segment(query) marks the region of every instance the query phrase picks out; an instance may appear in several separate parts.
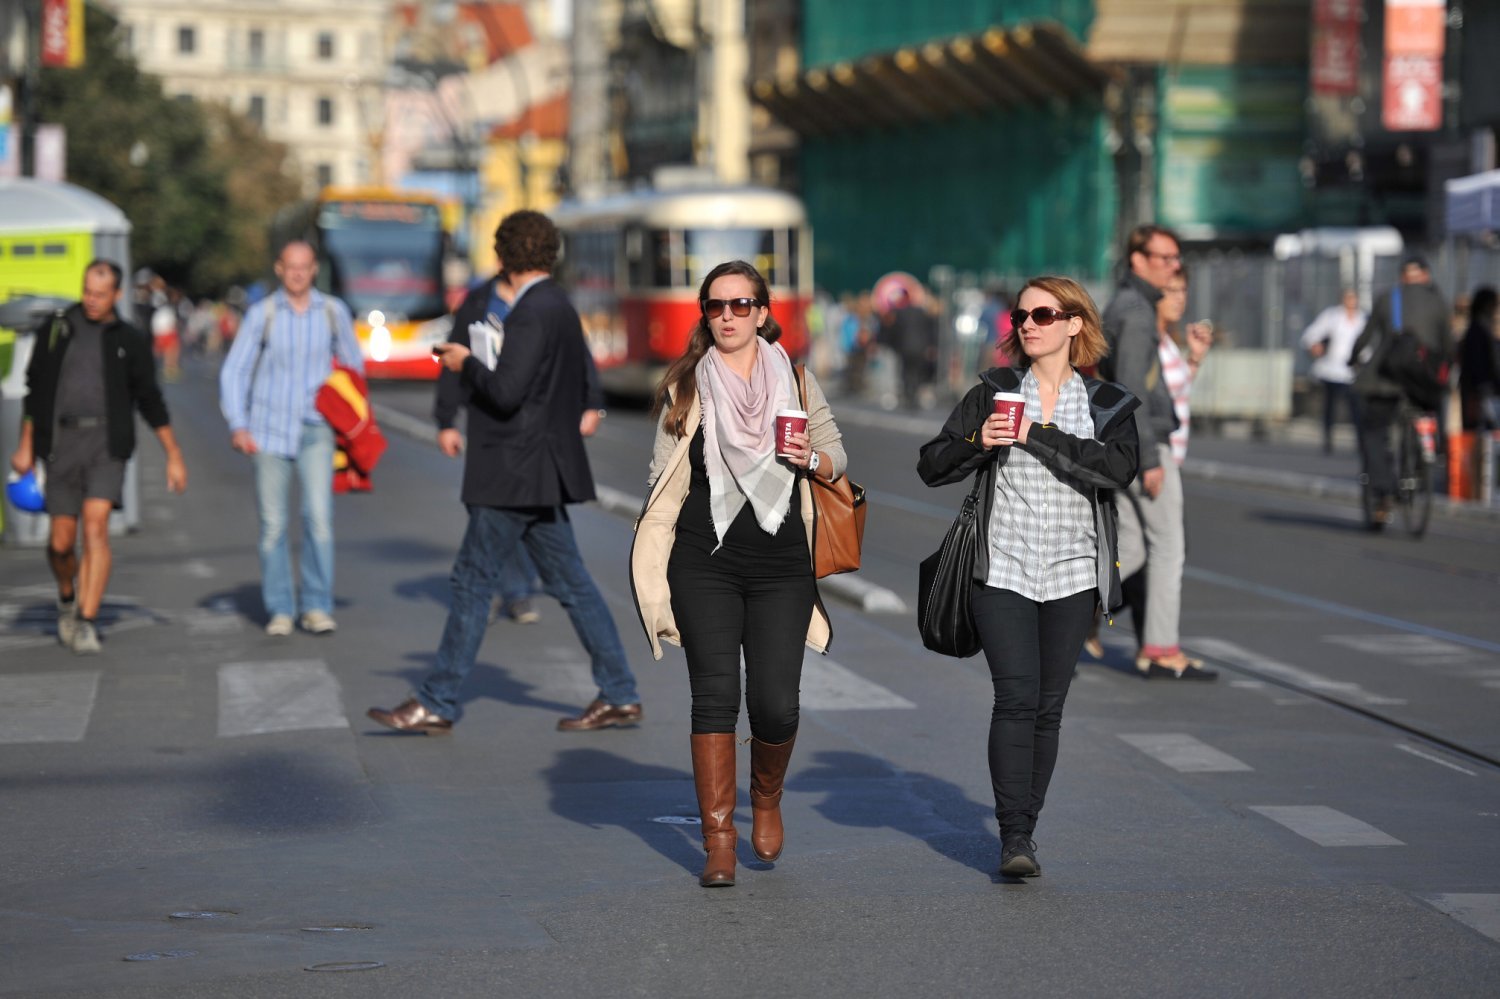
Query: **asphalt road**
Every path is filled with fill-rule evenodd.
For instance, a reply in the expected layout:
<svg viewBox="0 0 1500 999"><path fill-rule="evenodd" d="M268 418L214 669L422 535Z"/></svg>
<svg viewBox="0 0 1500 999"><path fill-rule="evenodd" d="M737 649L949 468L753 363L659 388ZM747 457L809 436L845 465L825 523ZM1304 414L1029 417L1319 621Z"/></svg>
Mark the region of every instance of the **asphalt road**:
<svg viewBox="0 0 1500 999"><path fill-rule="evenodd" d="M395 423L425 436L426 387L378 388L392 442L372 495L338 498L338 635L275 640L262 635L249 468L228 449L207 371L168 389L193 480L186 498L166 496L153 444L142 450L143 529L119 541L102 657L77 659L50 638L48 579L39 551L0 550L0 996L508 995L1161 995L1494 996L1500 979L1500 623L1496 525L1440 517L1424 541L1362 533L1350 502L1189 478L1189 572L1183 641L1224 671L1218 684L1148 683L1131 674L1123 622L1106 632L1107 661L1081 663L1066 716L1061 762L1037 836L1043 878L1002 884L984 757L989 682L981 660L949 661L921 650L910 617L830 601L836 637L830 657L808 658L802 725L785 800L788 850L773 868L744 851L736 888L702 891L687 744L687 692L680 651L652 662L628 596L629 517L592 505L575 511L575 530L632 654L648 717L639 730L563 736L552 725L592 696L586 661L557 605L543 599L541 624L492 628L452 739L395 737L364 720L366 706L394 704L430 662L442 622L448 569L463 528L457 465ZM941 539L962 487L928 491L914 476L915 449L942 416L902 417L846 403L838 408L854 475L871 493L864 580L914 606L915 566ZM590 447L599 483L627 496L642 494L651 433L645 414L616 409ZM361 962L379 967L327 974L307 968Z"/></svg>

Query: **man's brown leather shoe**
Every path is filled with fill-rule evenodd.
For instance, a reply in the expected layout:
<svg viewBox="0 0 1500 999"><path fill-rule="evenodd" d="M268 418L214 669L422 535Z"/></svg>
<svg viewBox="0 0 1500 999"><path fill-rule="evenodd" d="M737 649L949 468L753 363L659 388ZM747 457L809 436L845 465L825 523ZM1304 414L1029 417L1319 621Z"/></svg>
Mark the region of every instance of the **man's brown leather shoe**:
<svg viewBox="0 0 1500 999"><path fill-rule="evenodd" d="M611 705L597 698L587 706L578 717L558 720L557 727L558 731L591 731L611 727L632 727L641 723L643 716L642 704L619 706Z"/></svg>
<svg viewBox="0 0 1500 999"><path fill-rule="evenodd" d="M382 725L400 732L430 735L444 735L451 734L453 722L430 711L414 698L409 698L393 709L372 708L367 711L367 716Z"/></svg>

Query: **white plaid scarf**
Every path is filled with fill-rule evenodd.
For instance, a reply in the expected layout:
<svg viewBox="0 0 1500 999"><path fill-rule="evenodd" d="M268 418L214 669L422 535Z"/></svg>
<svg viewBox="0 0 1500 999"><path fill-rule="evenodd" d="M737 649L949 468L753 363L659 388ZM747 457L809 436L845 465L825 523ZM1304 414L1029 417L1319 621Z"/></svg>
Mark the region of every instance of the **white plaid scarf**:
<svg viewBox="0 0 1500 999"><path fill-rule="evenodd" d="M730 370L715 347L708 350L696 367L705 437L705 465L710 487L710 509L718 545L748 499L761 530L775 535L787 513L796 472L776 458L774 421L777 410L797 407L792 363L782 346L756 340L756 361L747 380Z"/></svg>

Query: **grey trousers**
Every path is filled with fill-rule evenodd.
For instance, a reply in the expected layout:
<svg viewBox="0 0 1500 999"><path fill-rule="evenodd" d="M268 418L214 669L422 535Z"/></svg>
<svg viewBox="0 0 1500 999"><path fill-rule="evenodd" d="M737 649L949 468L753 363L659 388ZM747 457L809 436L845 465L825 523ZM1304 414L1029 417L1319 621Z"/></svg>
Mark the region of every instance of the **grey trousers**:
<svg viewBox="0 0 1500 999"><path fill-rule="evenodd" d="M1178 651L1182 577L1185 559L1184 511L1181 474L1168 445L1157 444L1157 453L1164 472L1162 488L1154 499L1147 496L1138 477L1124 493L1118 495L1118 547L1121 577L1128 577L1146 567L1146 602L1144 631L1138 636L1143 654L1154 657L1173 654Z"/></svg>

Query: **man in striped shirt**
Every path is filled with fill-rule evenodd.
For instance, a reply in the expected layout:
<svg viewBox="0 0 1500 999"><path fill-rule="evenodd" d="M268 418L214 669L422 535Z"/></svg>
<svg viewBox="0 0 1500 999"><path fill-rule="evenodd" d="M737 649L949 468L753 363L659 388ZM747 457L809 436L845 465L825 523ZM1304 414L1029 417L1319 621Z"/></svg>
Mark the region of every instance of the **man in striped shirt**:
<svg viewBox="0 0 1500 999"><path fill-rule="evenodd" d="M268 635L290 636L299 604L287 535L293 474L301 483L303 520L301 562L300 624L313 635L333 633L334 543L332 521L332 484L335 443L333 431L315 407L316 394L330 372L334 355L348 368L364 372L349 310L344 303L312 288L318 269L312 246L300 240L284 246L274 268L281 285L276 293L250 307L220 373L221 409L230 428L232 447L252 458L260 524L259 549Z"/></svg>

